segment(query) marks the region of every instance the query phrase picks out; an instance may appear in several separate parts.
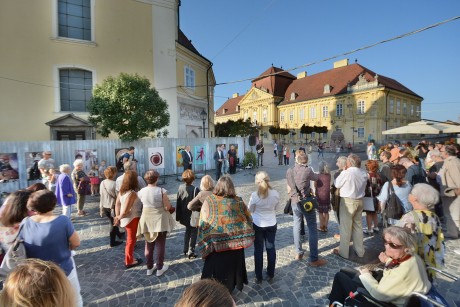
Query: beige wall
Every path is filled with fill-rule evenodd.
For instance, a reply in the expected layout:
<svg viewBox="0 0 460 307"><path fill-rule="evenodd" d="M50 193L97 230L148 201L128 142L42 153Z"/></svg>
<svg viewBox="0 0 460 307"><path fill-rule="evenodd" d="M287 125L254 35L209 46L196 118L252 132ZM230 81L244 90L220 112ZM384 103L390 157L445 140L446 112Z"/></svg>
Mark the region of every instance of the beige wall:
<svg viewBox="0 0 460 307"><path fill-rule="evenodd" d="M93 83L99 83L108 76L117 75L121 72L134 73L147 77L153 82L152 27L152 12L151 5L136 1L114 0L94 0L94 42L84 42L61 39L54 37L55 29L53 25L55 4L54 0L42 0L38 1L2 1L2 8L0 12L0 36L2 40L0 55L1 76L0 81L0 105L8 111L2 113L0 124L0 141L25 140L49 140L49 128L44 123L66 114L59 111L58 71L58 67L73 67L86 69L93 72ZM85 118L87 113L75 114Z"/></svg>
<svg viewBox="0 0 460 307"><path fill-rule="evenodd" d="M286 136L286 140L292 143L299 143L305 141L305 136L300 136L300 129L303 124L311 126L327 126L328 132L326 142L330 141L331 134L338 128L344 133L345 142L363 143L367 143L369 135L379 143L385 142L386 138L392 138L392 136L382 136L381 131L403 125L420 120L420 115L416 112L417 106L421 107L422 98L379 87L369 90L356 92L338 96L334 96L275 107L272 101L263 95L256 100L251 99L253 90L260 94L258 89L251 89L240 102L240 112L232 115L216 117L216 123L222 123L232 119L244 118L244 113L248 111L248 117L252 117L254 110L258 111L258 122L262 121L260 110L267 107L273 106L273 110L269 114L269 123L264 124L260 131L267 134L269 139L274 139L278 136L271 136L268 132L268 127L277 123L271 120L277 120L281 128L293 129L296 133L293 137ZM361 100L365 102L364 114L357 114L358 104ZM342 104L343 116L336 116L337 104ZM389 111L390 98L395 101L394 112ZM400 114L396 113L396 102L398 98L401 102ZM357 132L358 128L364 128L364 134L361 138ZM310 110L313 106L316 111L316 116L312 117ZM405 115L403 111L403 104L404 100L407 106ZM324 105L328 107L326 117L323 113ZM300 112L303 108L304 118L300 119ZM413 105L414 110L413 114L409 105ZM290 115L293 110L293 119L291 122ZM409 136L396 136L406 138ZM281 119L284 113L284 120ZM314 138L318 140L318 135Z"/></svg>

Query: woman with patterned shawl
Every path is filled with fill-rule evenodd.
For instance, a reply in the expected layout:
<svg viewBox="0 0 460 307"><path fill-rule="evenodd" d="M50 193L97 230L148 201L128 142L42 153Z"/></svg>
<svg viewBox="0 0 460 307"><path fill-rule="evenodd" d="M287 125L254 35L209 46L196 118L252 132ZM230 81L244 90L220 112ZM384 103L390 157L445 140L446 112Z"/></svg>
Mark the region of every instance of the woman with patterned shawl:
<svg viewBox="0 0 460 307"><path fill-rule="evenodd" d="M201 252L204 263L201 279L212 278L216 279L222 283L231 293L236 288L241 291L243 288L243 284L248 284L247 272L246 270L244 249L252 245L254 241L254 234L252 217L241 197L236 196L234 185L229 176L223 176L218 181L212 195L207 197L202 206L199 223L198 236L198 248Z"/></svg>
<svg viewBox="0 0 460 307"><path fill-rule="evenodd" d="M424 260L426 267L430 266L440 269L444 266L445 248L444 235L442 229L441 223L438 216L433 212L435 204L439 202L439 192L428 184L420 183L413 186L408 198L413 207L413 210L403 215L397 226L408 228L416 237L417 241L417 249L418 255ZM428 275L431 281L436 277L436 273L432 270L428 270Z"/></svg>

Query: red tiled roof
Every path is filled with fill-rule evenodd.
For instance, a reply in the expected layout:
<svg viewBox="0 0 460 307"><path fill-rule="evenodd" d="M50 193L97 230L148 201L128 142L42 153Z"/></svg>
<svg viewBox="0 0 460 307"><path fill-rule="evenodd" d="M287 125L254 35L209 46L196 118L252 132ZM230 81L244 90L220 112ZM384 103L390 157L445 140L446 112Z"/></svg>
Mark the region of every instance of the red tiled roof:
<svg viewBox="0 0 460 307"><path fill-rule="evenodd" d="M245 95L242 95L228 100L216 111L216 115L219 116L223 116L239 113L239 111L237 111L237 106L244 96ZM224 109L228 109L227 110L224 115Z"/></svg>
<svg viewBox="0 0 460 307"><path fill-rule="evenodd" d="M297 78L291 74L287 72L283 72L283 69L272 66L265 71L258 77L252 80L252 85L260 89L262 87L266 89L268 93L278 97L284 97L286 89L292 81Z"/></svg>
<svg viewBox="0 0 460 307"><path fill-rule="evenodd" d="M376 73L356 63L350 65L337 68L322 72L293 81L287 89L285 93L285 100L279 105L285 105L301 101L306 101L319 98L343 94L347 93L348 82L352 85L355 85L362 73L368 82L374 81ZM385 87L423 98L418 95L394 79L379 75L377 81ZM327 83L332 87L330 93L324 94L324 87ZM296 100L290 100L292 91L297 94Z"/></svg>

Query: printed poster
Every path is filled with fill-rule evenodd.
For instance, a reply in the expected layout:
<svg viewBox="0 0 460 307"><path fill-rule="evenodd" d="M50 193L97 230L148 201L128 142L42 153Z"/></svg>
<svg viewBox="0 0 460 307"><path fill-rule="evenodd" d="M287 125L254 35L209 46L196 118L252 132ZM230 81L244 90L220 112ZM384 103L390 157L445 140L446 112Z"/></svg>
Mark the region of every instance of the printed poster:
<svg viewBox="0 0 460 307"><path fill-rule="evenodd" d="M13 180L18 180L19 178L18 165L17 153L0 153L0 182L5 182Z"/></svg>
<svg viewBox="0 0 460 307"><path fill-rule="evenodd" d="M75 150L75 156L80 155L81 155L81 159L83 160L84 166L84 172L87 174L91 171L94 166L98 167L97 150L95 149L87 149L85 150Z"/></svg>
<svg viewBox="0 0 460 307"><path fill-rule="evenodd" d="M153 148L148 148L149 165L149 169L164 169L164 147L157 147Z"/></svg>
<svg viewBox="0 0 460 307"><path fill-rule="evenodd" d="M117 168L118 172L124 172L123 165L119 160L123 154L124 154L129 151L129 148L118 148L116 149L115 150L115 164L114 164ZM134 160L134 157L133 158Z"/></svg>
<svg viewBox="0 0 460 307"><path fill-rule="evenodd" d="M194 160L195 158L194 164L198 165L202 165L206 164L207 155L206 154L206 145L200 145L198 146L194 146Z"/></svg>
<svg viewBox="0 0 460 307"><path fill-rule="evenodd" d="M183 167L182 151L184 151L186 147L186 145L181 145L176 147L176 166L179 167Z"/></svg>
<svg viewBox="0 0 460 307"><path fill-rule="evenodd" d="M25 158L27 173L27 180L37 180L41 178L40 173L39 171L33 171L38 169L38 163L42 158L42 152L26 152L25 154ZM37 164L37 166L34 165Z"/></svg>

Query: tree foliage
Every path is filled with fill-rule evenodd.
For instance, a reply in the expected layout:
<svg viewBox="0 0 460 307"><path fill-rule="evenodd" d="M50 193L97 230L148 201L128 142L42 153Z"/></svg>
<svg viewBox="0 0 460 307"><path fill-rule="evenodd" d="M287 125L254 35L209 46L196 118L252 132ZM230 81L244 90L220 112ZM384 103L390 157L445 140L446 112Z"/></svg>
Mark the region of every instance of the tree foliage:
<svg viewBox="0 0 460 307"><path fill-rule="evenodd" d="M89 121L95 125L99 134L106 137L112 132L117 133L122 141L132 141L149 136L168 125L169 125L170 115L167 110L168 106L166 101L160 97L156 89L152 88L149 80L136 74L132 75L126 73L122 73L116 78L111 76L104 80L102 84L96 86L93 92L93 96L88 105L88 109L90 113ZM165 130L161 134L166 135L169 133Z"/></svg>
<svg viewBox="0 0 460 307"><path fill-rule="evenodd" d="M279 134L280 128L276 126L270 126L269 129L270 134L274 135Z"/></svg>
<svg viewBox="0 0 460 307"><path fill-rule="evenodd" d="M215 125L216 135L220 137L227 137L240 136L244 137L247 136L252 135L258 131L252 124L250 119L245 120L241 119L235 120L237 121L229 120L224 123L219 123Z"/></svg>

